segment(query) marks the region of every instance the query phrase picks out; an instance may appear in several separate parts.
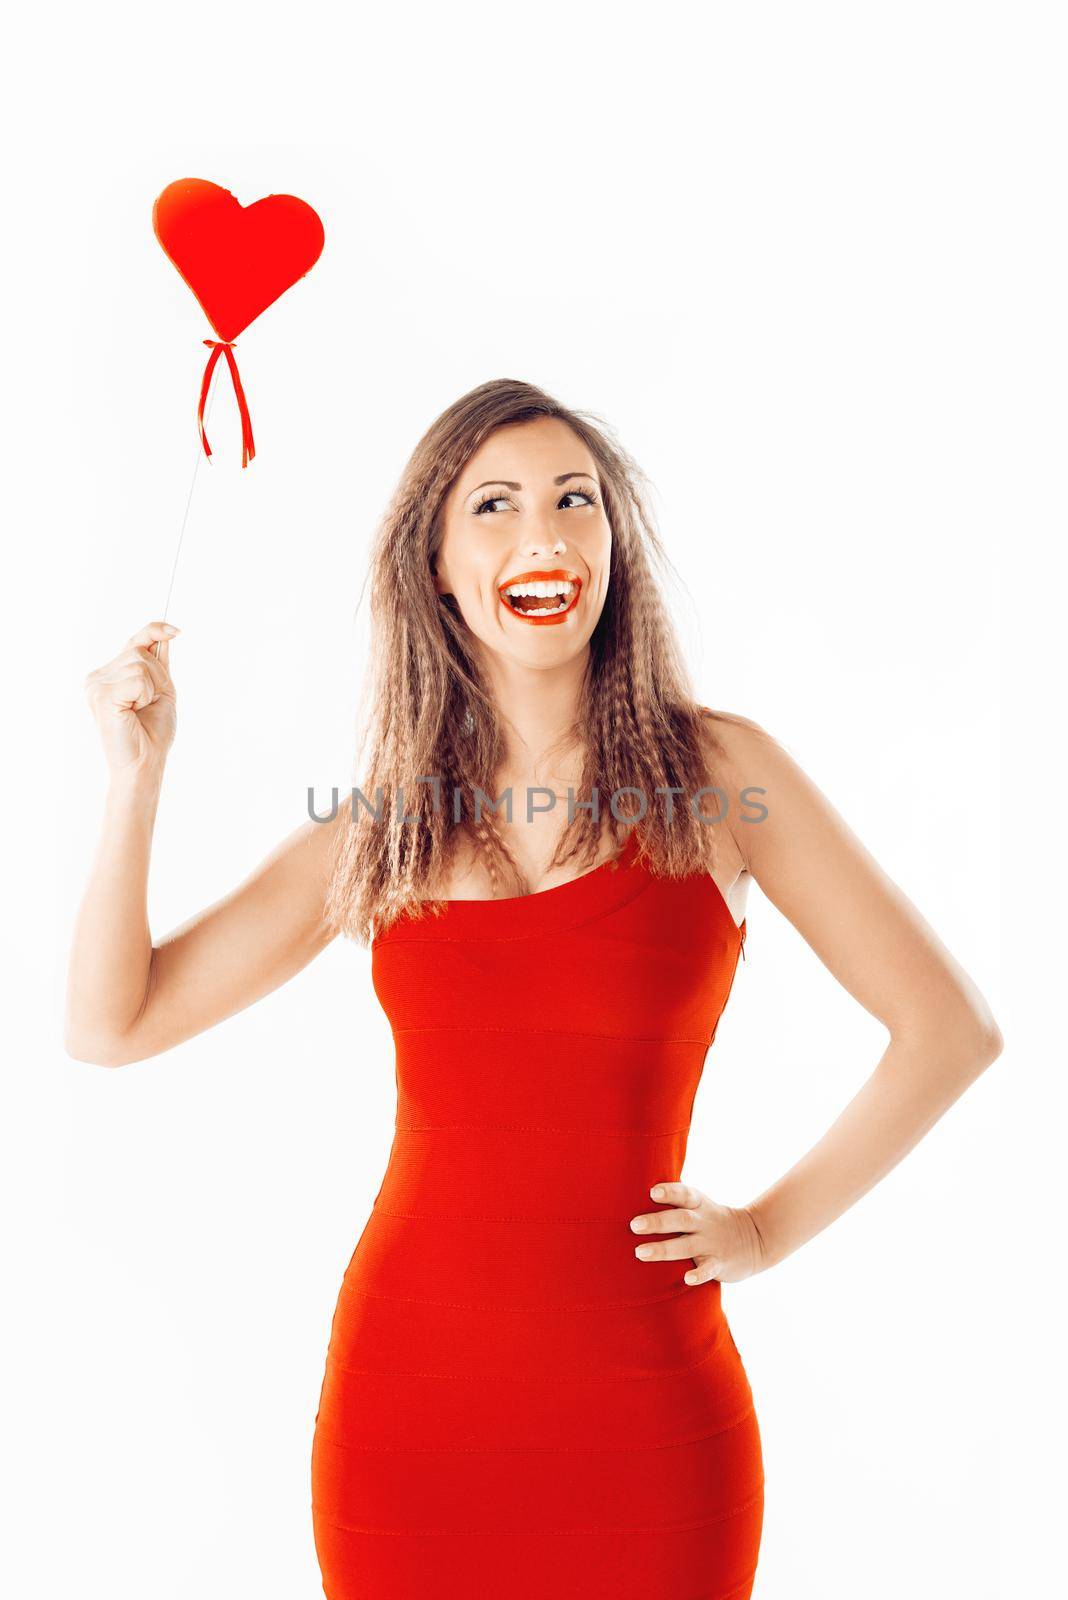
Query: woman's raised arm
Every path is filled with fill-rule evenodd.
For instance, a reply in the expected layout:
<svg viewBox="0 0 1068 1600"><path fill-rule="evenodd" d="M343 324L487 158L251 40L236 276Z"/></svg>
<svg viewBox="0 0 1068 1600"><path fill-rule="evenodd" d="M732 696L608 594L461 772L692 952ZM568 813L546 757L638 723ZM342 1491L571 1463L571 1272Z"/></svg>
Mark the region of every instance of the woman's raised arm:
<svg viewBox="0 0 1068 1600"><path fill-rule="evenodd" d="M166 757L175 732L175 692L169 669L169 640L177 630L151 622L110 662L87 676L85 690L101 732L109 778L102 831L76 921L68 971L65 1046L71 1057L113 1067L159 1054L248 1006L292 977L332 940L323 912L333 823L303 822L238 887L154 945L147 917L147 883L153 831ZM155 640L161 640L158 660L150 650Z"/></svg>

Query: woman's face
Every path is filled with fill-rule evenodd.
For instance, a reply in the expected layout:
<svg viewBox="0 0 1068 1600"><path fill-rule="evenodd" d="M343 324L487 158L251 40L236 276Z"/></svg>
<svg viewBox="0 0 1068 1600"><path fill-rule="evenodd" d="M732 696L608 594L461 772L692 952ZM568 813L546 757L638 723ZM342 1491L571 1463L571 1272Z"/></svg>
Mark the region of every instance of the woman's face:
<svg viewBox="0 0 1068 1600"><path fill-rule="evenodd" d="M439 593L453 593L466 625L488 650L522 665L541 668L558 665L585 649L603 609L609 578L611 531L603 505L595 460L578 436L560 419L546 417L498 428L469 460L446 499L442 512L444 532L436 562L435 583Z"/></svg>

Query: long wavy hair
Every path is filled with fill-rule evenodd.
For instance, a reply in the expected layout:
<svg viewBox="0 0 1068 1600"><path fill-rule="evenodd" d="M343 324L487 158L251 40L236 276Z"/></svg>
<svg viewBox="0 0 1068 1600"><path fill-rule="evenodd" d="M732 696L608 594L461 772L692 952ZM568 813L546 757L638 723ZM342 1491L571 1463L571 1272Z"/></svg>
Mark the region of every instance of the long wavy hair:
<svg viewBox="0 0 1068 1600"><path fill-rule="evenodd" d="M442 511L446 497L471 456L496 429L542 417L560 418L585 443L597 465L612 540L607 598L593 634L574 724L563 731L552 752L580 750L582 765L576 803L597 797L597 818L586 806L564 827L550 866L575 860L580 870L596 863L606 823L617 847L632 823L641 822L639 851L651 870L673 877L714 867L716 830L693 814L689 797L713 785L715 761L722 749L711 725L716 715L697 704L655 572L670 566L649 506L646 477L603 420L590 411L573 411L530 383L502 378L481 384L454 402L432 423L414 449L375 536L369 566L371 635L355 766L356 814L347 796L336 815L324 914L334 930L365 945L402 913L439 914L447 902L434 897L454 856L457 829L465 829L479 848L496 896L531 892L483 797L496 798L495 780L505 754L498 709L480 668L476 645L453 596L438 594L432 576L444 533ZM676 792L672 819L657 790ZM703 799L696 804L714 813L717 802Z"/></svg>

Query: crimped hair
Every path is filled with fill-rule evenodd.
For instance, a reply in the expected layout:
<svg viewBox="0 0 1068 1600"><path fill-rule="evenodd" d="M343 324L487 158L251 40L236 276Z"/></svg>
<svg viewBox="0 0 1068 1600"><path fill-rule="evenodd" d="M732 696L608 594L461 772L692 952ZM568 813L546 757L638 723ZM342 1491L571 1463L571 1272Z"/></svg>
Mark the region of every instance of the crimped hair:
<svg viewBox="0 0 1068 1600"><path fill-rule="evenodd" d="M692 814L689 797L714 784L713 763L722 748L711 727L715 714L697 703L653 568L670 566L644 493L648 480L601 417L566 407L532 384L502 378L477 386L446 409L418 441L376 532L368 572L371 600L371 637L354 784L372 807L381 799L381 819L371 824L346 803L337 815L324 914L334 930L364 945L402 913L437 914L446 904L433 896L453 857L456 828L466 829L479 846L496 896L530 891L487 806L476 817L475 792L495 797L494 783L504 751L497 706L480 669L474 642L453 595L438 594L432 575L444 532L441 513L446 497L471 456L496 429L545 417L559 418L584 442L597 463L605 512L612 534L608 595L594 632L574 723L563 731L554 749L577 748L584 753L577 803L596 797L617 846L630 823L641 820L641 857L652 870L671 876L710 870L715 862L715 829ZM605 823L583 808L563 830L550 866L574 859L587 868L596 861ZM645 815L609 801L622 789L647 797ZM656 791L676 790L672 819ZM370 755L360 780L361 753L369 741Z"/></svg>

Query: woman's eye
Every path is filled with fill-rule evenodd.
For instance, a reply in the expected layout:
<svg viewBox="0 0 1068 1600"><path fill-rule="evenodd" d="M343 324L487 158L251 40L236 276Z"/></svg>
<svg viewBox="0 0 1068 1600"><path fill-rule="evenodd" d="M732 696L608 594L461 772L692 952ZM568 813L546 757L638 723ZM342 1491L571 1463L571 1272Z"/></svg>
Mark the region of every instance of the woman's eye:
<svg viewBox="0 0 1068 1600"><path fill-rule="evenodd" d="M505 496L488 496L476 504L475 511L476 515L484 514L488 509L499 503L509 503ZM574 496L580 496L587 506L596 504L596 496L591 491L577 490L573 491L566 491L561 497L561 503L565 500Z"/></svg>

